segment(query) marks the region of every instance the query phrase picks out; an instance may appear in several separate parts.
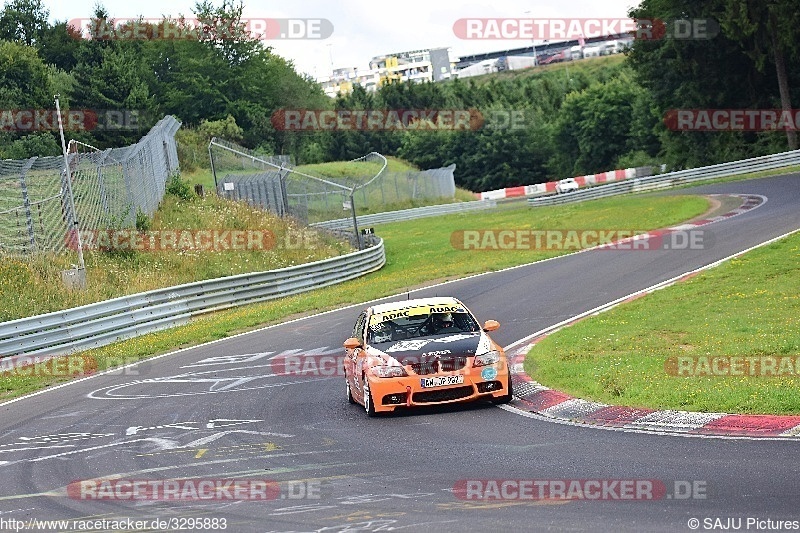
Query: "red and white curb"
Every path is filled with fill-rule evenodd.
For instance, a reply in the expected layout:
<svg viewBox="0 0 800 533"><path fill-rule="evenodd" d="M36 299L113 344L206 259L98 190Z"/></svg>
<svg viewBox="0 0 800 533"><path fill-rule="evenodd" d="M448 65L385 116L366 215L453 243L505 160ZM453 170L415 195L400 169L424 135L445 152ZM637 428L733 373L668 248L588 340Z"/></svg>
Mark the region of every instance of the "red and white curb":
<svg viewBox="0 0 800 533"><path fill-rule="evenodd" d="M589 316L593 316L640 297L689 278L704 270L710 269L724 262L781 239L800 230L795 230L740 252L585 312L535 333L510 345L506 349L510 361L515 400L509 410L518 410L556 421L602 428L698 436L710 436L795 439L800 437L800 416L762 415L746 415L722 413L707 413L617 406L575 398L565 393L545 387L528 376L523 369L524 356L542 339ZM743 203L739 208L719 216L652 232L646 235L660 235L667 231L683 231L727 219L750 210L765 202L766 198L753 195L741 195Z"/></svg>
<svg viewBox="0 0 800 533"><path fill-rule="evenodd" d="M532 185L509 187L501 189L476 193L476 197L483 200L488 199L501 199L528 196L547 193L552 193L556 192L557 181L553 181ZM590 185L607 183L636 177L636 168L630 168L626 169L620 169L594 174L574 177L576 182L581 188Z"/></svg>

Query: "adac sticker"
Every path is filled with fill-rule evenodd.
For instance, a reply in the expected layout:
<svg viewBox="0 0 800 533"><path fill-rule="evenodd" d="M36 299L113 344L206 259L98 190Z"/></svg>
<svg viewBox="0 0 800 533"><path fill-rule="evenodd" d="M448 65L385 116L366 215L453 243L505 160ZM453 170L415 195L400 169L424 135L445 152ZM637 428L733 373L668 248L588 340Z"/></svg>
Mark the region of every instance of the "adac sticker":
<svg viewBox="0 0 800 533"><path fill-rule="evenodd" d="M493 368L489 367L490 368L484 368L481 373L481 376L483 380L493 380L497 375L497 370Z"/></svg>

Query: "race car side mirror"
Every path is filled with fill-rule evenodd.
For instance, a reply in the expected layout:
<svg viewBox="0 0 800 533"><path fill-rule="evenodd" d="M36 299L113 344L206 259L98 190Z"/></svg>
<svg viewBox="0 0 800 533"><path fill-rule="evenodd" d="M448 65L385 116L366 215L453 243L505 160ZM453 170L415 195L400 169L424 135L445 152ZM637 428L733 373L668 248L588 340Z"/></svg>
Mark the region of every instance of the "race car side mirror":
<svg viewBox="0 0 800 533"><path fill-rule="evenodd" d="M344 347L348 349L355 349L361 347L361 343L357 338L353 338L351 337L346 340L343 344Z"/></svg>
<svg viewBox="0 0 800 533"><path fill-rule="evenodd" d="M493 331L497 330L500 326L499 322L498 322L494 320L487 320L484 324L483 329L487 332Z"/></svg>

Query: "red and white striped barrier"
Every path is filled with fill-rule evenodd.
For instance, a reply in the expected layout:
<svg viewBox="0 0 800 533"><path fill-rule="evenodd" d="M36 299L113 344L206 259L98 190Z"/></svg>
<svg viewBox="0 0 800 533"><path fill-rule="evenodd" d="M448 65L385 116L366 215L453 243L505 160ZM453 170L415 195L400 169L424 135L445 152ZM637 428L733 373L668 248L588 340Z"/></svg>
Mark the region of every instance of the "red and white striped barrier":
<svg viewBox="0 0 800 533"><path fill-rule="evenodd" d="M502 189L482 192L475 195L481 199L491 199L495 200L499 199L528 196L556 191L557 181L549 182L532 185L510 187ZM628 168L609 171L596 174L574 177L580 187L622 180L636 177L636 168Z"/></svg>

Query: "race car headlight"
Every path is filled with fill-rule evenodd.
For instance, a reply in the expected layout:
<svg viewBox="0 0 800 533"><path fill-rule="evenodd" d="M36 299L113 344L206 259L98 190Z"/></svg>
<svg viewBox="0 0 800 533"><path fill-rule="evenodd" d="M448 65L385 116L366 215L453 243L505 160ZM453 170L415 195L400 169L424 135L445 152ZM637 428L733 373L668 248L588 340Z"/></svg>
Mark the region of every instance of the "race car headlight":
<svg viewBox="0 0 800 533"><path fill-rule="evenodd" d="M400 366L376 366L371 368L372 372L377 376L383 378L404 377L408 376L404 368Z"/></svg>
<svg viewBox="0 0 800 533"><path fill-rule="evenodd" d="M483 354L475 356L473 363L474 367L484 366L496 363L500 360L500 356L499 351L493 350Z"/></svg>

